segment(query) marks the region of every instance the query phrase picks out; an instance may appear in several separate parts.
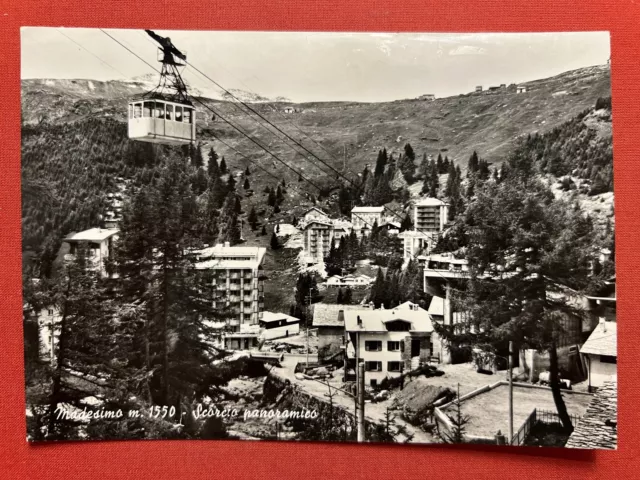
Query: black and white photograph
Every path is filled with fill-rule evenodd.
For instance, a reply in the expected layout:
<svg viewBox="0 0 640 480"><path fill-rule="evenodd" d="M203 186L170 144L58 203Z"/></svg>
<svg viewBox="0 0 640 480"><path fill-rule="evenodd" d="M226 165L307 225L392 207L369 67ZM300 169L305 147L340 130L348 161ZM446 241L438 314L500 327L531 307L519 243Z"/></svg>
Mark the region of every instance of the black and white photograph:
<svg viewBox="0 0 640 480"><path fill-rule="evenodd" d="M27 442L153 439L215 439L520 446L617 449L617 333L610 35L606 32L486 33L402 33L199 31L23 27L21 31L21 150L23 314Z"/></svg>

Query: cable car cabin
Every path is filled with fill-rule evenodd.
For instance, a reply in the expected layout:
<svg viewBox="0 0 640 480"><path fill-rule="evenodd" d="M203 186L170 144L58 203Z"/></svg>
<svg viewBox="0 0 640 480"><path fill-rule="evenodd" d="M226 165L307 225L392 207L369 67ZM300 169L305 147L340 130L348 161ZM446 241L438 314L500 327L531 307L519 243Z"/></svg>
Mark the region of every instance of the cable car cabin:
<svg viewBox="0 0 640 480"><path fill-rule="evenodd" d="M193 106L162 100L139 100L128 103L128 135L130 139L148 142L172 145L180 145L189 144L195 141L195 134L196 130L195 119L196 110Z"/></svg>

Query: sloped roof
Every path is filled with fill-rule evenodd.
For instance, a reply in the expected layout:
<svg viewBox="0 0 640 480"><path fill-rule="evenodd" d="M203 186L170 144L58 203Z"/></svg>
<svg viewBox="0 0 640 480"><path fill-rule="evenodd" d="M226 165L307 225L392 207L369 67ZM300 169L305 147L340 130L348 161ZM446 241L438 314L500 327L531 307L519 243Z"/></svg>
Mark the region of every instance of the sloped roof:
<svg viewBox="0 0 640 480"><path fill-rule="evenodd" d="M617 326L616 322L606 321L596 327L582 347L580 348L580 352L584 354L590 354L610 356L617 356Z"/></svg>
<svg viewBox="0 0 640 480"><path fill-rule="evenodd" d="M444 316L444 298L436 296L433 296L431 300L430 304L428 308L428 313L431 315L440 316Z"/></svg>
<svg viewBox="0 0 640 480"><path fill-rule="evenodd" d="M415 205L418 206L441 206L446 205L446 203L439 199L430 197L427 197L416 201Z"/></svg>
<svg viewBox="0 0 640 480"><path fill-rule="evenodd" d="M377 207L373 206L361 206L359 207L354 207L351 212L354 213L381 213L385 210L384 206Z"/></svg>
<svg viewBox="0 0 640 480"><path fill-rule="evenodd" d="M94 241L98 242L103 241L114 235L119 233L119 229L113 229L91 228L91 229L80 232L67 236L64 240L65 242L86 241Z"/></svg>
<svg viewBox="0 0 640 480"><path fill-rule="evenodd" d="M617 378L606 382L597 391L589 405L585 414L576 426L565 446L569 448L592 449L617 449Z"/></svg>
<svg viewBox="0 0 640 480"><path fill-rule="evenodd" d="M411 323L411 331L420 332L433 332L433 326L430 318L426 311L416 311L405 308L398 309L397 308L386 310L372 310L368 309L350 310L344 312L345 322L345 330L353 331L387 332L386 324L393 321L400 320ZM358 325L358 317L360 317L361 325Z"/></svg>
<svg viewBox="0 0 640 480"><path fill-rule="evenodd" d="M301 321L297 318L284 313L277 313L266 311L264 311L263 314L262 322L269 323L281 320L286 320L290 323L298 322Z"/></svg>
<svg viewBox="0 0 640 480"><path fill-rule="evenodd" d="M342 309L343 311L356 310L367 310L367 307L360 305L347 305L331 304L317 303L313 305L313 317L312 326L316 327L320 326L339 327L344 326L344 321L340 318L339 313Z"/></svg>

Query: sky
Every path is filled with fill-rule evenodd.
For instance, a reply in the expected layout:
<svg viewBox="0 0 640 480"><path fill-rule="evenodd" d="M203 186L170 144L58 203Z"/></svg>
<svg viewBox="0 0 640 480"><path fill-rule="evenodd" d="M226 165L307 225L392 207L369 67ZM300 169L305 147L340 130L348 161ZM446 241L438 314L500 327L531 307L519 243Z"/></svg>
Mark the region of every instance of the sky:
<svg viewBox="0 0 640 480"><path fill-rule="evenodd" d="M610 56L609 32L533 33L409 33L232 32L228 31L177 31L157 30L158 34L170 37L173 43L186 54L189 62L225 87L253 92L269 98L284 97L296 102L319 101L352 101L375 102L412 98L429 93L441 97L470 92L478 85L488 86L515 83L549 77L573 69L606 63ZM21 30L21 56L22 78L53 78L107 80L132 78L153 73L152 69L98 29L26 27ZM106 30L110 34L153 65L157 65L157 45L141 30ZM187 83L201 90L220 90L188 67L183 74Z"/></svg>

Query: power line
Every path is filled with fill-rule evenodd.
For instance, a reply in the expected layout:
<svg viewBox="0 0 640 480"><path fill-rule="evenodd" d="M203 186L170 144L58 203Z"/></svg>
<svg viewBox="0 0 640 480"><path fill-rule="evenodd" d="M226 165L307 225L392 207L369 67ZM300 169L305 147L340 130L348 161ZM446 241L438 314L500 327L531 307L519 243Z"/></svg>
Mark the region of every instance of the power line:
<svg viewBox="0 0 640 480"><path fill-rule="evenodd" d="M257 111L250 106L245 102L241 100L228 90L214 80L196 67L190 63L191 68L199 73L233 98L234 98L246 108L252 112L264 121L273 127L304 150L310 155L319 161L335 173L351 183L355 186L352 181L343 175L336 169L321 159L303 145L296 140L287 133L271 122Z"/></svg>
<svg viewBox="0 0 640 480"><path fill-rule="evenodd" d="M221 115L211 107L206 104L200 99L194 98L200 104L223 120L226 123L270 155L289 169L298 174L300 178L301 178L321 192L323 191L323 189L296 170L269 150ZM120 45L155 71L159 73L159 71L149 63L121 42L104 30L100 29L103 33ZM356 215L365 224L373 228L373 226L360 216L356 214ZM449 280L444 275L434 270L437 273L444 279ZM409 256L417 260L416 256L411 254ZM217 83L210 79L215 84L221 88ZM200 72L204 76L209 79L206 75ZM397 215L393 210L389 209L390 210Z"/></svg>
<svg viewBox="0 0 640 480"><path fill-rule="evenodd" d="M99 61L110 68L118 73L124 78L127 78L124 74L114 67L108 63L79 43L63 32L58 28L57 31L66 38L73 43L94 57Z"/></svg>

